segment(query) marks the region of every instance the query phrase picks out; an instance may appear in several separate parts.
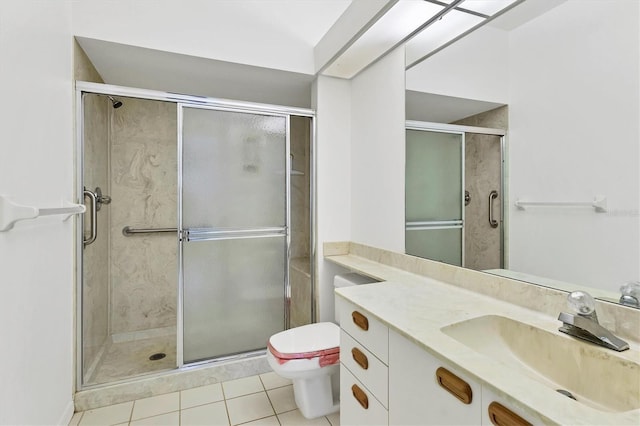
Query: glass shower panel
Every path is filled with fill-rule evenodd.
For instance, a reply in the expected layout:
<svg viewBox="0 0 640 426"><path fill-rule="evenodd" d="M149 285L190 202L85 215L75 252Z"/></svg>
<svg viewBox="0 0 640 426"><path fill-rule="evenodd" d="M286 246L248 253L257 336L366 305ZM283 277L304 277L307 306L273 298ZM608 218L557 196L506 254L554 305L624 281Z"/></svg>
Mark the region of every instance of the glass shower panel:
<svg viewBox="0 0 640 426"><path fill-rule="evenodd" d="M412 130L407 130L406 135L406 221L411 222L415 221L458 220L462 220L462 135L458 134Z"/></svg>
<svg viewBox="0 0 640 426"><path fill-rule="evenodd" d="M462 265L462 254L460 246L462 228L451 228L449 229L406 230L406 250L408 254L455 265Z"/></svg>
<svg viewBox="0 0 640 426"><path fill-rule="evenodd" d="M287 117L182 106L182 189L181 193L183 281L183 355L185 363L231 355L263 348L271 335L285 328L285 298L288 243L287 210Z"/></svg>
<svg viewBox="0 0 640 426"><path fill-rule="evenodd" d="M184 247L184 337L183 356L186 363L264 348L269 337L283 329L283 309L285 261L284 235L280 237L202 241L187 243Z"/></svg>
<svg viewBox="0 0 640 426"><path fill-rule="evenodd" d="M183 222L187 227L206 228L232 228L284 226L286 215L285 164L286 150L286 117L191 108L183 108Z"/></svg>
<svg viewBox="0 0 640 426"><path fill-rule="evenodd" d="M405 244L406 253L413 255L441 261L461 266L464 262L463 255L463 160L464 138L463 134L432 131L406 129L405 210L406 221Z"/></svg>

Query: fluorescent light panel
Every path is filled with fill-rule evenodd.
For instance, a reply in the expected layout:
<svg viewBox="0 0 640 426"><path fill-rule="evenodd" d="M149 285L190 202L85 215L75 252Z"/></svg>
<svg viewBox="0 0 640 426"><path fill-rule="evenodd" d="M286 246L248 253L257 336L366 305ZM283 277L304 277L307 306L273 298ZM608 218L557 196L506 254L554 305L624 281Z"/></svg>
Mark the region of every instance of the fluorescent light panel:
<svg viewBox="0 0 640 426"><path fill-rule="evenodd" d="M406 43L406 62L407 66L412 66L418 61L475 27L483 24L486 20L475 15L454 9L446 14L439 20L428 26ZM490 17L500 12L518 0L465 0L456 7L487 15Z"/></svg>
<svg viewBox="0 0 640 426"><path fill-rule="evenodd" d="M395 46L404 41L417 29L443 10L455 0L439 0L435 3L417 0L400 0L324 70L322 74L335 77L350 79L385 54ZM473 28L485 22L484 18L454 8L406 42L406 64L411 65ZM457 7L488 16L494 15L518 0L463 0Z"/></svg>
<svg viewBox="0 0 640 426"><path fill-rule="evenodd" d="M406 0L400 0L329 66L323 73L325 75L350 79L367 66L389 51L393 47L407 38L410 34L443 9L443 7L426 1Z"/></svg>
<svg viewBox="0 0 640 426"><path fill-rule="evenodd" d="M481 13L486 15L491 16L502 10L508 6L516 0L465 0L463 4L460 6L466 9Z"/></svg>
<svg viewBox="0 0 640 426"><path fill-rule="evenodd" d="M435 22L406 43L406 63L410 64L424 56L425 52L430 52L440 47L456 37L484 21L483 18L473 15L455 10L451 10L442 19Z"/></svg>

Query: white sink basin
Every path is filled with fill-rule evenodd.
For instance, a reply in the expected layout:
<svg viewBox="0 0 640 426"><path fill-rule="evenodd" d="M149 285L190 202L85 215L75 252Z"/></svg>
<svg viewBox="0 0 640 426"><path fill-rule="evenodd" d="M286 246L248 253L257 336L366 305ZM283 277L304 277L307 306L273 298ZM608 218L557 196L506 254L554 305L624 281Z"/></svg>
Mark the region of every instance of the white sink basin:
<svg viewBox="0 0 640 426"><path fill-rule="evenodd" d="M632 350L625 352L625 356L621 356L616 352L567 336L553 333L506 317L489 315L453 324L442 328L442 332L470 348L538 381L556 390L560 389L569 391L577 401L602 411L623 412L640 408L640 353Z"/></svg>

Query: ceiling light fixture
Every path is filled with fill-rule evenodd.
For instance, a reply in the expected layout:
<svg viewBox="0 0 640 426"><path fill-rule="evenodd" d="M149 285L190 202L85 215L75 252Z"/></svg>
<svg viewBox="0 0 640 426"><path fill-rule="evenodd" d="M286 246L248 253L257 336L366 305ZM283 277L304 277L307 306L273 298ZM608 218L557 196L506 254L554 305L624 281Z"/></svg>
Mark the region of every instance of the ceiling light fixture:
<svg viewBox="0 0 640 426"><path fill-rule="evenodd" d="M406 42L407 62L409 67L431 55L445 46L478 28L505 11L526 0L399 0L365 32L351 43L321 74L349 80L402 44Z"/></svg>

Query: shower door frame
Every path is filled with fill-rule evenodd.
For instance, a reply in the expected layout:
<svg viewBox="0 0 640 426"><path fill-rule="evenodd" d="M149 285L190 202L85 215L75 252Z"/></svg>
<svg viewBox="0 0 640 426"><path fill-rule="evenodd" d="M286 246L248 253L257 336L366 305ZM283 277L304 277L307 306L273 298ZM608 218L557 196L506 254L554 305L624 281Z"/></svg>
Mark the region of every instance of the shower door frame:
<svg viewBox="0 0 640 426"><path fill-rule="evenodd" d="M316 115L314 110L302 108L189 95L99 83L75 81L76 130L75 139L75 186L77 203L83 203L84 168L84 94L108 95L168 102L176 104L178 122L176 140L176 150L180 149L182 140L181 105L202 107L208 109L269 115L287 115L286 171L290 170L290 116L298 116L310 119L309 162L309 201L310 205L309 220L310 236L309 249L311 280L310 287L310 320L315 323L317 314L316 299L316 266L317 246L316 209L317 202L316 157ZM83 250L84 220L77 220L76 224L75 249L76 253L75 306L75 353L76 391L101 387L134 381L142 376L135 376L101 384L87 385L83 384L83 341L82 292L84 280L83 271ZM183 324L181 300L183 271L180 251L178 255L178 275L176 279L177 292L176 367L166 371L143 374L145 378L165 375L226 361L265 354L267 350L262 350L225 357L210 359L188 364L183 364L182 343L182 328ZM289 328L290 322L291 289L289 280L290 244L290 176L286 172L287 230L284 300L285 314L283 318L285 329ZM178 162L178 193L182 191L182 165ZM177 227L181 222L181 206L177 204L178 220ZM182 235L178 235L176 242L181 251Z"/></svg>
<svg viewBox="0 0 640 426"><path fill-rule="evenodd" d="M500 203L500 268L505 268L508 264L507 245L505 229L508 224L508 219L505 207L508 200L506 177L506 160L507 138L507 131L502 129L471 126L419 121L413 120L406 120L405 125L405 130L414 130L457 133L470 133L484 135L500 136L500 189L502 196L502 203ZM465 230L464 215L463 213L462 243L462 255L463 263L462 267L465 267L464 262L464 238ZM464 178L464 164L465 160L463 151L462 155L463 163L463 188L465 183ZM463 200L463 211L464 213L464 198ZM464 187L463 189L463 199L464 197Z"/></svg>

